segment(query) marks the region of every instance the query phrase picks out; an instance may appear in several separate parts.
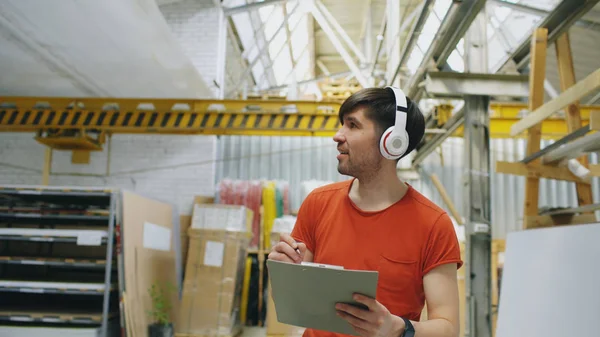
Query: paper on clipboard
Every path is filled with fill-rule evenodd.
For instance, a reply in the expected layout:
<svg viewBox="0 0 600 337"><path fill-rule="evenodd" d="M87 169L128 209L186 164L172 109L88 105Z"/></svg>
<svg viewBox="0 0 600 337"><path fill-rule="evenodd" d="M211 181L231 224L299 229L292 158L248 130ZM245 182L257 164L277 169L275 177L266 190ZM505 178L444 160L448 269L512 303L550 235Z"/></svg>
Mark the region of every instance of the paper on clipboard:
<svg viewBox="0 0 600 337"><path fill-rule="evenodd" d="M375 298L378 279L378 271L349 270L338 268L325 267L312 264L295 264L271 260L267 260L267 264L273 299L278 321L285 324L351 335L357 335L356 331L343 319L336 315L335 304L340 302L358 304L352 298L353 293L358 293Z"/></svg>

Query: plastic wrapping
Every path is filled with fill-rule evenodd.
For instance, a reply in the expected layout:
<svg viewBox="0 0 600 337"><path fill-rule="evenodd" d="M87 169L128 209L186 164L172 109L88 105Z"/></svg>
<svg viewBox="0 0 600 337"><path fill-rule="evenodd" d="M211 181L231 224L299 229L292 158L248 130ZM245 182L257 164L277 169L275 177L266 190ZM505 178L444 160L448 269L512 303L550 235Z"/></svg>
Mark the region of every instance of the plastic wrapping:
<svg viewBox="0 0 600 337"><path fill-rule="evenodd" d="M252 180L248 181L244 180L236 180L224 179L217 185L219 199L218 200L220 204L235 205L243 205L253 211L254 215L252 223L252 238L250 242L250 248L257 248L259 243L260 227L260 208L262 200L262 182L258 180Z"/></svg>
<svg viewBox="0 0 600 337"><path fill-rule="evenodd" d="M252 238L250 242L250 249L258 249L260 241L261 206L263 207L264 245L265 250L269 248L269 237L274 219L279 218L290 213L289 184L287 181L254 180L238 180L224 179L217 185L218 193L218 201L220 204L237 205L243 205L250 209L254 212L254 218L252 224Z"/></svg>
<svg viewBox="0 0 600 337"><path fill-rule="evenodd" d="M289 234L291 233L295 225L297 217L289 215L282 216L283 217L275 219L270 235L270 243L271 247L275 245L279 241L281 233Z"/></svg>

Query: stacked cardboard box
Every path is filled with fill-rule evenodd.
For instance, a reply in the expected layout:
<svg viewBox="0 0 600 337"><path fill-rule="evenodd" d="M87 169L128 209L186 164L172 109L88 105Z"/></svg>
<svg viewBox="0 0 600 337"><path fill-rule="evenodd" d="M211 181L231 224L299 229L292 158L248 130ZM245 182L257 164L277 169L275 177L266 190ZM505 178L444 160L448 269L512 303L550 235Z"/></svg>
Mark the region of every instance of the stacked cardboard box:
<svg viewBox="0 0 600 337"><path fill-rule="evenodd" d="M246 255L251 236L250 228L253 212L242 206L208 205L195 205L190 229L188 230L189 242L179 319L176 325L177 336L235 336L241 328L239 313Z"/></svg>

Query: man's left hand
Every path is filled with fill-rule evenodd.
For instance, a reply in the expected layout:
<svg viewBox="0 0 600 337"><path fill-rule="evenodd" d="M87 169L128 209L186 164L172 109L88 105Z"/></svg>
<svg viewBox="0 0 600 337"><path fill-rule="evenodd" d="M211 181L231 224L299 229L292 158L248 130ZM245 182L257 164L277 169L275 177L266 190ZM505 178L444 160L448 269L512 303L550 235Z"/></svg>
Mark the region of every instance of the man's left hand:
<svg viewBox="0 0 600 337"><path fill-rule="evenodd" d="M404 322L401 318L390 313L388 309L376 300L372 298L358 294L354 294L354 300L367 306L370 310L365 310L349 304L340 303L336 304L337 314L351 324L357 333L364 337L399 337L404 328Z"/></svg>

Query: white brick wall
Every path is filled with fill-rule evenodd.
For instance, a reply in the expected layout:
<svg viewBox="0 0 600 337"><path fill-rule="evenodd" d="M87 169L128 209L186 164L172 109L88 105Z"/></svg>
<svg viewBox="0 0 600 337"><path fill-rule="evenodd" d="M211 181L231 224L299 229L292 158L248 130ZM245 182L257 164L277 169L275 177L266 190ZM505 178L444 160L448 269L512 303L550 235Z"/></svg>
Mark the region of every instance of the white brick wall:
<svg viewBox="0 0 600 337"><path fill-rule="evenodd" d="M216 136L131 135L114 135L112 139L110 155L110 174L106 176L106 169L109 156L106 144L103 152L92 152L89 164L71 164L71 151L53 151L52 174L50 178L50 185L61 186L102 186L126 188L146 196L170 203L178 207L179 213L190 214L194 195L214 195ZM31 134L21 133L1 133L0 141L0 184L18 184L37 185L41 184L41 176L44 160L45 147L37 143Z"/></svg>
<svg viewBox="0 0 600 337"><path fill-rule="evenodd" d="M225 80L225 94L231 86L237 83L237 78L244 72L240 54L234 47L226 28L222 32L222 37L219 33L219 10L214 4L213 0L182 0L174 3L161 5L159 8L176 39L181 43L184 53L188 56L216 97L219 97L219 88L216 84L223 86L219 78L219 69L222 65L219 54L219 38L227 39L226 51Z"/></svg>
<svg viewBox="0 0 600 337"><path fill-rule="evenodd" d="M228 36L227 45L227 60L225 72L226 93L233 89L238 83L240 78L244 73L247 67L240 54L239 49L235 44L238 43ZM242 89L240 86L240 90Z"/></svg>
<svg viewBox="0 0 600 337"><path fill-rule="evenodd" d="M218 94L218 88L214 82L217 78L218 44L219 37L218 26L219 10L214 4L213 0L183 0L174 3L160 6L159 8L176 39L180 42L184 52L186 54L202 76L206 83L213 91L216 97Z"/></svg>
<svg viewBox="0 0 600 337"><path fill-rule="evenodd" d="M19 184L34 185L41 184L42 180L42 173L44 161L45 147L34 140L34 135L29 133L0 133L0 184Z"/></svg>

